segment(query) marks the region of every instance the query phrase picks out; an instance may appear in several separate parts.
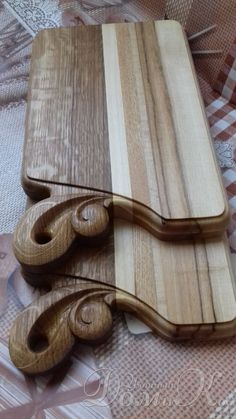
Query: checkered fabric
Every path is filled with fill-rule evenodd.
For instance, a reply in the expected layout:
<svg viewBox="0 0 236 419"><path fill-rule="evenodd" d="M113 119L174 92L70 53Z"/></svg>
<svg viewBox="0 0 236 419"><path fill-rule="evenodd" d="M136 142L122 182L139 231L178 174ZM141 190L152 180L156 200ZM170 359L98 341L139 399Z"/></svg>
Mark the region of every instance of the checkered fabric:
<svg viewBox="0 0 236 419"><path fill-rule="evenodd" d="M228 230L228 235L231 251L236 254L236 101L236 40L228 55L221 71L214 91L205 98L206 108L206 112L210 126L211 132L214 142L216 153L222 172L224 185L227 193L230 211L231 215Z"/></svg>
<svg viewBox="0 0 236 419"><path fill-rule="evenodd" d="M206 111L208 119L211 129L211 133L214 139L225 141L229 141L235 139L236 139L235 135L236 131L236 109L235 105L231 104L227 99L222 96L217 96L216 94L210 96L211 101L206 107Z"/></svg>
<svg viewBox="0 0 236 419"><path fill-rule="evenodd" d="M232 47L226 59L223 67L219 74L217 81L215 85L215 90L219 92L222 96L235 105L236 103L236 38Z"/></svg>

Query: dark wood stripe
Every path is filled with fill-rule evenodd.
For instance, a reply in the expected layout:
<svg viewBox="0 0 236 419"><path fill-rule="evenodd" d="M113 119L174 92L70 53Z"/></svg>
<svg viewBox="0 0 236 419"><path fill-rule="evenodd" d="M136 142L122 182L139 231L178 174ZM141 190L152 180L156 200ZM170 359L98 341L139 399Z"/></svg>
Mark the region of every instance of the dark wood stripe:
<svg viewBox="0 0 236 419"><path fill-rule="evenodd" d="M57 182L70 185L76 185L108 191L112 191L108 134L108 128L105 89L105 82L102 47L102 32L100 26L69 28L43 32L35 45L32 60L35 64L32 69L31 94L28 118L28 129L27 136L30 136L30 150L33 155L37 155L37 168L34 159L28 162L27 176L37 179Z"/></svg>
<svg viewBox="0 0 236 419"><path fill-rule="evenodd" d="M69 193L72 185L82 186L81 194L87 191L83 188L106 191L112 191L109 148L105 80L103 60L102 35L101 26L60 29L41 33L34 45L32 60L31 81L26 138L27 172L31 178L46 181L56 185L63 184L63 188ZM100 248L84 249L74 248L66 262L59 269L60 274L82 277L115 285L114 246L113 234L108 241ZM30 156L38 156L32 160Z"/></svg>

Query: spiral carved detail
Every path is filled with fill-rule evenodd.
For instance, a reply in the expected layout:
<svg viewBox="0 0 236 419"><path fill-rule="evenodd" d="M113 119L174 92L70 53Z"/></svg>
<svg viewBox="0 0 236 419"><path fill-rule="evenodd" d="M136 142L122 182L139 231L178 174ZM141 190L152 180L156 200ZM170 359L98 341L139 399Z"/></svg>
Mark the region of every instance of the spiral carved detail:
<svg viewBox="0 0 236 419"><path fill-rule="evenodd" d="M137 224L159 239L164 240L179 240L218 234L222 229L222 225L212 224L208 225L206 220L190 220L186 219L180 220L165 220L159 215L143 205L121 197L104 194L96 194L79 195L55 196L39 202L28 210L17 226L14 236L14 250L17 258L21 264L31 269L36 267L39 272L40 267L57 261L67 253L72 244L76 240L84 245L96 245L103 241L107 236L115 218L119 218Z"/></svg>
<svg viewBox="0 0 236 419"><path fill-rule="evenodd" d="M59 287L42 296L32 303L18 315L10 331L9 346L11 358L16 367L26 374L34 374L43 373L55 367L69 355L77 337L80 342L93 343L104 341L112 330L112 309L118 309L130 312L142 320L158 334L169 339L181 339L212 337L216 338L223 334L228 337L235 327L235 320L226 326L225 324L191 325L181 325L181 328L171 323L159 315L156 311L128 293L90 281L81 281L80 284L71 285Z"/></svg>
<svg viewBox="0 0 236 419"><path fill-rule="evenodd" d="M41 297L24 310L17 318L11 329L9 344L11 358L15 365L21 370L26 373L32 374L39 373L49 370L62 361L71 350L76 338L87 343L97 342L106 338L111 330L112 326L112 320L111 307L115 298L115 294L113 290L108 288L101 289L95 286L91 289L86 289L80 286L69 286L67 287L59 288ZM110 295L110 304L106 304L106 297Z"/></svg>
<svg viewBox="0 0 236 419"><path fill-rule="evenodd" d="M22 312L17 317L10 331L9 347L11 359L18 369L27 374L34 374L46 372L60 363L70 352L75 342L76 337L80 342L93 343L103 341L110 333L112 329L112 309L116 307L142 315L144 319L146 310L150 325L155 323L158 317L154 310L149 309L135 298L124 292L116 290L111 287L89 282L79 284L60 287L42 296L30 305Z"/></svg>

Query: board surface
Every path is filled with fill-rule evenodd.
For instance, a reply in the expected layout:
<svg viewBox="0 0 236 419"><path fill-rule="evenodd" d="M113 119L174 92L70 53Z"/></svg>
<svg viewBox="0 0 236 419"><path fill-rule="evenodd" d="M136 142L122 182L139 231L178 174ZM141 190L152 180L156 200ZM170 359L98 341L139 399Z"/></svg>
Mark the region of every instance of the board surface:
<svg viewBox="0 0 236 419"><path fill-rule="evenodd" d="M94 193L88 192L75 195L55 195L31 207L22 219L15 232L14 239L15 253L34 285L40 282L40 278L52 274L62 275L65 277L82 278L99 282L127 292L146 304L165 319L176 325L197 325L204 324L209 325L209 331L212 325L233 321L236 316L236 303L234 289L234 278L229 259L229 250L225 236L206 239L197 239L181 241L165 241L159 240L148 231L137 224L126 220L114 219L112 229L104 240L100 240L97 244L90 246L83 241L78 243L68 254L72 242L77 238L75 232L71 225L71 221L75 215L82 228L87 224L80 221L89 219L94 203L88 203L89 196L94 197ZM91 224L100 223L99 217L92 215ZM38 236L51 238L47 242L37 240ZM67 254L66 260L62 257Z"/></svg>
<svg viewBox="0 0 236 419"><path fill-rule="evenodd" d="M32 374L50 370L65 358L73 346L76 337L87 343L104 340L113 326L111 310L115 308L132 312L155 331L165 337L173 339L225 337L236 334L236 311L235 280L230 263L228 243L223 231L228 209L213 151L207 123L189 50L181 26L175 22L165 21L54 29L41 32L35 39L33 48L23 164L22 180L26 193L39 203L31 206L17 226L14 236L15 253L22 266L25 278L35 286L49 285L51 290L27 307L17 318L12 327L9 344L12 361L24 372ZM171 225L169 241L162 241L155 233L157 225L166 229ZM178 236L183 224L185 233L189 230L192 237L181 241ZM213 238L202 234L206 223L208 233L218 233ZM190 225L197 229L198 235L192 236ZM173 221L178 233L173 240Z"/></svg>
<svg viewBox="0 0 236 419"><path fill-rule="evenodd" d="M212 151L211 139L188 47L180 24L171 21L64 28L42 31L36 38L33 49L26 135L26 154L30 155L25 170L26 176L31 179L120 194L142 203L168 219L224 217L227 207L218 171Z"/></svg>
<svg viewBox="0 0 236 419"><path fill-rule="evenodd" d="M33 48L22 179L25 190L33 199L41 201L31 207L19 223L14 236L15 253L23 268L26 279L35 285L50 285L53 289L24 310L14 323L10 339L10 350L13 361L22 371L32 373L46 371L61 361L71 349L76 335L84 341L104 339L113 324L110 309L116 307L133 312L155 331L166 337L174 339L232 336L236 331L236 309L235 282L230 263L228 243L223 231L227 213L227 205L213 151L205 114L185 36L179 24L168 21L45 30L37 36ZM186 222L185 229L192 223L202 232L205 221L214 229L218 221L221 228L214 237L199 235L187 240L158 240L152 221L158 214L166 219L161 224ZM44 351L33 350L35 341L42 339L48 345ZM145 222L140 222L140 214L146 214Z"/></svg>
<svg viewBox="0 0 236 419"><path fill-rule="evenodd" d="M112 24L92 27L64 28L42 31L34 41L31 69L31 76L25 140L25 156L23 181L37 180L39 185L48 185L52 194L89 193L96 191L114 192L137 200L169 218L216 217L223 213L227 206L211 146L211 140L191 58L181 26L177 22L166 21L131 24ZM54 273L90 279L114 286L131 293L154 309L170 322L180 325L223 323L233 320L236 315L236 304L234 292L234 280L229 261L228 246L225 238L179 242L165 242L158 240L138 225L116 219L113 226L113 231L106 243L95 248L80 247L71 252L66 264L62 263L54 268ZM58 204L52 197L48 200L54 205ZM58 199L67 202L67 197Z"/></svg>

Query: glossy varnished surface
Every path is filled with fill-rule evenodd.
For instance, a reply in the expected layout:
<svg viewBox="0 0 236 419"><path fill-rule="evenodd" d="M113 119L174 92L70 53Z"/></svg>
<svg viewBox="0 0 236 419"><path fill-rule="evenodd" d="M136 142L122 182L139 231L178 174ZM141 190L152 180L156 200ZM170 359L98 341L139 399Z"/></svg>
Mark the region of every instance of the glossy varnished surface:
<svg viewBox="0 0 236 419"><path fill-rule="evenodd" d="M181 27L175 22L151 22L46 30L37 36L33 49L22 178L25 191L34 199L40 201L29 210L19 223L14 235L15 254L22 265L24 276L32 285L52 287L51 291L33 303L21 313L13 325L10 338L10 352L14 364L28 374L46 371L61 362L68 354L76 338L89 343L105 339L111 328L111 310L116 308L132 312L162 336L173 339L225 337L236 333L236 304L234 276L230 265L228 244L224 232L227 219L227 206L213 152L207 124L189 51ZM38 344L43 344L43 349L37 350Z"/></svg>
<svg viewBox="0 0 236 419"><path fill-rule="evenodd" d="M177 242L175 235L166 242L160 241L139 223L118 218L113 219L113 226L106 240L93 247L84 246L78 243L69 252L66 262L54 263L53 272L99 281L105 284L111 284L136 296L174 324L193 324L231 321L236 315L236 306L233 288L233 277L228 259L228 244L220 235L226 221L227 206L216 166L203 107L191 59L182 29L177 22L136 23L47 30L39 34L34 43L31 70L31 77L24 154L23 183L29 193L42 198L45 192L62 197L49 199L49 205L54 205L57 229L49 223L46 213L40 230L51 230L53 238L59 229L61 216L57 203L63 200L69 214L73 209L68 194L91 195L98 189L136 198L138 202L145 202L149 210L153 208L159 211L159 217L164 214L173 221L181 216L190 225L189 214L196 216L196 226L202 231L204 224L218 232L218 237L207 239L198 234L193 240ZM45 267L42 259L25 269L50 273L51 267ZM24 256L22 250L26 246L29 253L33 250L25 238L17 255L23 264ZM52 241L48 246L53 262L56 254ZM32 216L28 216L28 232L33 229ZM45 212L42 205L31 212L37 217L37 212ZM19 228L16 232L18 248L22 235ZM22 220L24 233L27 228ZM182 230L186 235L186 223ZM208 215L206 219L197 216Z"/></svg>
<svg viewBox="0 0 236 419"><path fill-rule="evenodd" d="M222 323L233 320L236 312L236 304L234 292L234 280L229 261L229 251L226 239L221 236L202 238L196 235L179 239L178 234L174 236L175 230L171 228L167 242L162 240L159 221L153 214L125 199L90 192L85 194L54 196L35 205L29 209L18 225L14 235L14 248L16 256L22 265L27 279L34 285L48 284L48 279L44 282L44 276L54 273L97 281L107 285L112 285L131 294L149 306L170 322L181 325Z"/></svg>
<svg viewBox="0 0 236 419"><path fill-rule="evenodd" d="M26 176L30 178L116 193L131 198L148 206L165 218L184 218L225 217L227 210L220 179L211 148L211 141L191 59L180 25L174 22L148 22L144 23L108 25L50 30L41 32L36 39L33 49L29 101L26 132L26 153L31 156L26 165Z"/></svg>

